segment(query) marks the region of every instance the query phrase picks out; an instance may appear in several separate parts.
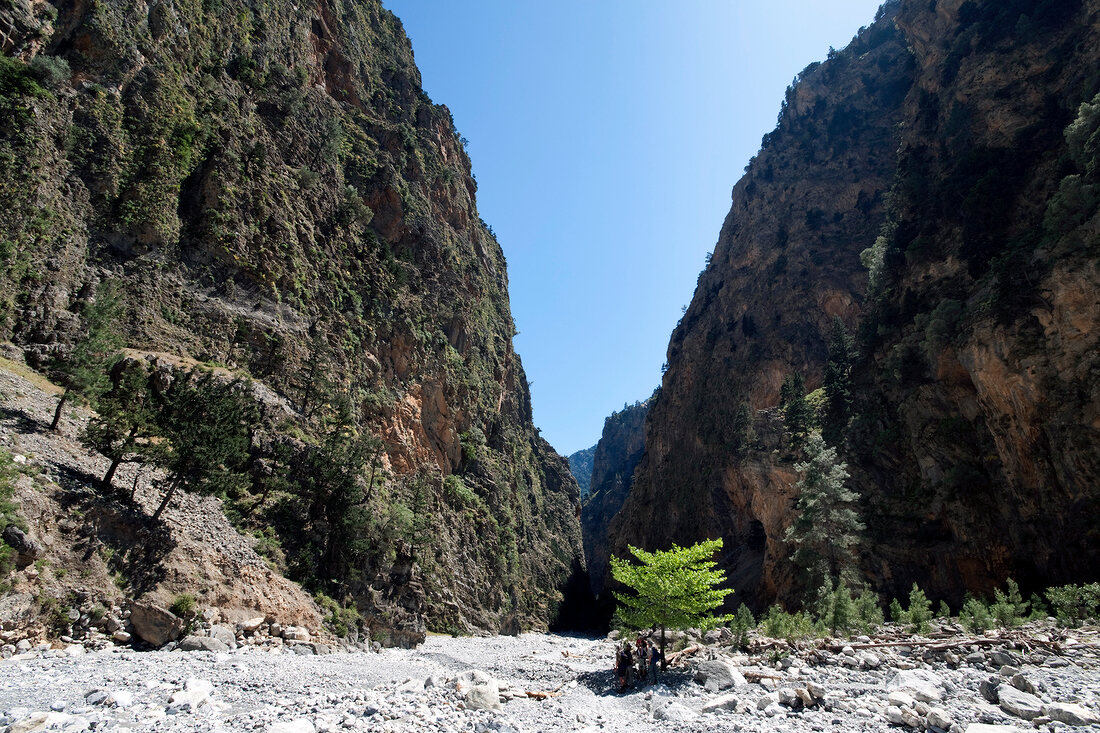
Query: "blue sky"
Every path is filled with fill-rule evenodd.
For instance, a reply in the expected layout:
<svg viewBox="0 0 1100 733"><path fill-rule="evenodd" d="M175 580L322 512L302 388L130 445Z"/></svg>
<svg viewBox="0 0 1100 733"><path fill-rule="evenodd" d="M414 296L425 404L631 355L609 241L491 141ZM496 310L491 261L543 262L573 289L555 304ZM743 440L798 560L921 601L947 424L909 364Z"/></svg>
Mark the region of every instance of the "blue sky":
<svg viewBox="0 0 1100 733"><path fill-rule="evenodd" d="M736 0L382 0L404 22L428 96L450 108L460 134L469 140L481 217L494 229L508 260L512 310L519 333L514 342L531 382L535 423L560 454L595 445L607 414L646 397L659 385L670 333L686 305L730 206L730 192L765 133L773 129L785 88L805 65L825 58L830 46L841 48L876 15L877 0L774 0L765 3Z"/></svg>

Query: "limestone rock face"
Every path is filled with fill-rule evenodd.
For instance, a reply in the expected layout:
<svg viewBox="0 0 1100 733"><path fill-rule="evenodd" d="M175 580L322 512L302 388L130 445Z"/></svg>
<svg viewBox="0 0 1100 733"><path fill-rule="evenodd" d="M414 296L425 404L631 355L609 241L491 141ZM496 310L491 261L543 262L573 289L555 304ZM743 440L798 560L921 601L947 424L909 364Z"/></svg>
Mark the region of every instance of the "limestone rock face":
<svg viewBox="0 0 1100 733"><path fill-rule="evenodd" d="M863 569L885 596L903 596L913 582L957 605L965 590L986 593L1012 575L1028 589L1087 579L1100 560L1100 542L1090 522L1100 509L1100 397L1097 362L1100 309L1096 243L1100 236L1094 111L1084 106L1100 89L1094 74L1100 52L1100 4L1093 0L1054 4L1029 17L999 2L901 2L885 5L878 20L828 61L808 67L788 92L778 124L737 185L713 257L669 345L667 373L646 425L645 448L632 492L609 527L611 552L622 552L628 542L651 549L721 536L726 543L720 560L741 600L757 608L799 595L783 536L793 517L798 451L773 438L771 416L783 378L797 371L811 390L821 385L830 323L836 316L858 335L859 358L853 370L855 405L841 457L848 462L868 526ZM732 429L742 405L755 415L756 440L742 444ZM859 255L881 237L881 243L871 283Z"/></svg>
<svg viewBox="0 0 1100 733"><path fill-rule="evenodd" d="M0 146L0 179L21 183L1 187L0 219L6 247L0 274L0 339L16 342L34 367L67 350L81 330L79 312L105 283L121 290L119 323L134 357L153 355L176 370L202 363L256 380L255 392L265 392L273 430L256 449L305 451L317 422L319 384L326 383L351 400L359 430L382 442L371 473L386 490L370 496L354 562L324 541L335 530L317 502L300 496L281 510L268 501L252 516L274 557L295 580L338 582L338 594L358 601L375 635L415 639L428 626L442 630L496 630L502 616L515 611L523 628L544 628L553 621L567 580L583 569L577 486L564 463L532 426L529 389L514 343L502 247L477 212L471 164L447 109L426 97L401 23L376 0L351 4L326 0L304 7L280 0L258 9L240 0L213 5L160 3L149 7L108 0L95 10L64 3L18 3L0 13L4 54L15 59ZM25 63L36 58L55 73L42 82ZM399 556L414 547L410 564Z"/></svg>
<svg viewBox="0 0 1100 733"><path fill-rule="evenodd" d="M651 400L630 405L606 418L601 438L596 447L593 459L590 492L582 507L581 517L585 554L592 592L598 596L603 589L609 561L607 537L608 525L629 495L633 482L634 471L644 451L644 424Z"/></svg>
<svg viewBox="0 0 1100 733"><path fill-rule="evenodd" d="M701 274L694 298L672 336L668 351L668 368L647 422L644 457L639 464L632 493L610 526L611 552L620 555L628 543L655 549L711 537L725 537L722 563L737 590L737 601L761 606L789 586L782 536L788 523L794 471L764 456L739 461L730 430L742 406L753 412L776 405L784 376L797 368L813 389L820 384L830 325L836 316L852 327L861 311L867 278L858 256L873 241L885 218L884 197L893 179L902 102L913 81L913 59L889 15L866 30L834 59L807 67L787 94L778 124L733 190L733 201L708 268Z"/></svg>

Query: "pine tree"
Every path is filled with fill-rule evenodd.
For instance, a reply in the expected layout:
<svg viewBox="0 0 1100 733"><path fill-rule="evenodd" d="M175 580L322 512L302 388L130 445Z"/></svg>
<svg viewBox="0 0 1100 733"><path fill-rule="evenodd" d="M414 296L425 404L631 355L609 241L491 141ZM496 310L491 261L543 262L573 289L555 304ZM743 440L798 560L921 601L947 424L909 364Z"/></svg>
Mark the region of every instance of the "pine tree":
<svg viewBox="0 0 1100 733"><path fill-rule="evenodd" d="M649 552L630 546L629 551L641 564L637 565L627 560L612 556L610 560L612 575L615 580L633 590L634 594L614 593L619 603L618 618L628 627L636 629L661 628L660 647L663 661L666 628L682 629L693 627L711 628L732 619L731 615L714 616L710 612L721 605L733 590L718 587L725 582L725 572L713 569L718 564L710 558L723 547L721 538L706 541L684 548L674 544L670 550Z"/></svg>
<svg viewBox="0 0 1100 733"><path fill-rule="evenodd" d="M113 287L105 286L100 288L97 296L86 304L82 315L83 335L73 346L67 357L54 359L49 369L49 377L63 387L64 391L56 407L50 430L58 431L64 406L71 401L85 402L94 400L110 387L109 370L121 357L122 339L115 329L115 318L119 305L119 295Z"/></svg>
<svg viewBox="0 0 1100 733"><path fill-rule="evenodd" d="M372 497L376 464L382 444L361 429L350 403L345 397L330 397L333 405L322 421L323 435L319 444L308 449L292 478L310 501L309 518L316 522L324 539L318 569L319 577L335 583L347 578L354 562L368 551L364 544L367 507ZM366 470L368 462L372 465L369 479ZM332 592L338 589L331 585L326 590Z"/></svg>
<svg viewBox="0 0 1100 733"><path fill-rule="evenodd" d="M735 414L731 434L731 441L733 448L733 453L739 457L743 457L747 453L749 446L755 439L755 434L751 409L747 403L742 402Z"/></svg>
<svg viewBox="0 0 1100 733"><path fill-rule="evenodd" d="M805 383L801 374L796 372L786 377L781 387L780 404L784 410L784 423L786 431L792 438L796 445L801 443L806 433L810 430L813 419L813 412L806 398Z"/></svg>
<svg viewBox="0 0 1100 733"><path fill-rule="evenodd" d="M149 373L141 362L125 362L120 369L116 369L115 383L111 390L102 395L97 403L97 415L90 420L81 437L81 441L87 448L99 452L110 460L110 465L101 482L105 490L111 491L113 477L121 464L125 462L145 462L144 449L150 445L149 438L155 434L157 414L149 384Z"/></svg>
<svg viewBox="0 0 1100 733"><path fill-rule="evenodd" d="M855 354L854 343L840 318L836 317L833 322L828 349L826 365L823 378L823 386L826 396L822 435L826 443L833 446L841 446L850 419L852 402L850 373Z"/></svg>
<svg viewBox="0 0 1100 733"><path fill-rule="evenodd" d="M844 486L848 476L845 464L837 462L835 449L826 446L820 434L810 433L805 449L808 461L795 465L795 469L804 475L796 485L799 495L796 505L797 517L787 531L785 538L795 548L790 560L809 574L811 588L819 588L828 580L856 581L856 561L853 551L864 528L854 507L858 495Z"/></svg>
<svg viewBox="0 0 1100 733"><path fill-rule="evenodd" d="M174 378L162 399L157 424L157 441L147 455L155 465L167 472L165 496L152 518L158 519L177 490L206 494L237 495L249 485L248 468L253 427L258 421L257 411L241 380L227 381L210 372L197 370Z"/></svg>

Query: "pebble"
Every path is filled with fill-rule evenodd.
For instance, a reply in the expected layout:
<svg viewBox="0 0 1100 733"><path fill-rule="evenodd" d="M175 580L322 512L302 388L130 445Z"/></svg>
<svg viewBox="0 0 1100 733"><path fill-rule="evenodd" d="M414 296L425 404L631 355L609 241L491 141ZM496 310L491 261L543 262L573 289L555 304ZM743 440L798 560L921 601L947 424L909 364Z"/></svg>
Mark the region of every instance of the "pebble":
<svg viewBox="0 0 1100 733"><path fill-rule="evenodd" d="M961 733L981 725L1027 722L1014 713L988 705L983 696L1025 695L1018 674L1044 694L1026 713L1051 732L1097 718L1100 660L1076 656L1068 666L1053 666L1048 657L1026 656L1009 676L991 676L989 670L1004 667L980 649L981 660L958 666L915 647L908 658L887 649L878 655L880 666L844 664L837 655L788 654L777 671L766 660L735 653L721 646L705 648L686 670L663 673L659 684L614 695L610 670L611 644L603 639L525 633L518 637L463 638L433 637L419 649L300 656L282 648L251 644L217 653L135 652L103 640L103 648L73 658L46 645L22 644L12 660L0 662L0 729L31 731L53 724L57 730L145 728L192 733L247 731L281 733L355 731L422 731L565 732L590 728L605 733L670 730L759 733L924 730L928 728ZM721 693L695 681L699 667L708 671L698 679L709 682L729 664L741 675L750 670L779 677L767 687L739 683ZM526 691L558 691L548 700L528 699ZM1014 728L1000 725L984 731L1006 733Z"/></svg>

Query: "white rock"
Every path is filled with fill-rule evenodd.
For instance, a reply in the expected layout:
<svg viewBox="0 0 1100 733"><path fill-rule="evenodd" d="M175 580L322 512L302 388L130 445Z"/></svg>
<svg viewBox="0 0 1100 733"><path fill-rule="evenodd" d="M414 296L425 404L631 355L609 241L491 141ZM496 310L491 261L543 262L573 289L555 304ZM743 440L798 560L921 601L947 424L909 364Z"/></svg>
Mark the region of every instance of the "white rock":
<svg viewBox="0 0 1100 733"><path fill-rule="evenodd" d="M778 692L770 692L761 697L757 702L757 710L765 710L770 705L779 703L780 697Z"/></svg>
<svg viewBox="0 0 1100 733"><path fill-rule="evenodd" d="M414 679L409 679L398 685L395 692L399 694L418 694L424 692L426 686L424 680Z"/></svg>
<svg viewBox="0 0 1100 733"><path fill-rule="evenodd" d="M764 714L769 717L774 717L786 714L787 709L778 703L771 703L764 710Z"/></svg>
<svg viewBox="0 0 1100 733"><path fill-rule="evenodd" d="M1091 725L1100 723L1100 717L1095 712L1080 705L1067 703L1052 703L1043 707L1042 714L1054 720L1073 726L1080 726Z"/></svg>
<svg viewBox="0 0 1100 733"><path fill-rule="evenodd" d="M1017 727L1008 725L1000 725L977 723L970 723L963 733L1024 733L1023 730Z"/></svg>
<svg viewBox="0 0 1100 733"><path fill-rule="evenodd" d="M51 729L59 729L74 723L74 716L59 712L35 712L29 716L15 722L8 729L9 733L34 733Z"/></svg>
<svg viewBox="0 0 1100 733"><path fill-rule="evenodd" d="M656 708L653 712L653 716L655 720L671 721L677 721L681 722L690 720L696 717L695 713L680 703L676 702L672 702Z"/></svg>
<svg viewBox="0 0 1100 733"><path fill-rule="evenodd" d="M265 619L263 616L250 618L244 621L239 624L238 625L242 631L249 632L255 632L264 623Z"/></svg>
<svg viewBox="0 0 1100 733"><path fill-rule="evenodd" d="M67 646L64 650L65 654L70 657L82 656L86 651L83 645L74 643Z"/></svg>
<svg viewBox="0 0 1100 733"><path fill-rule="evenodd" d="M1031 720L1043 714L1043 702L1035 696L1017 689L1009 684L1000 684L997 689L999 702L1001 709L1010 714L1027 720Z"/></svg>
<svg viewBox="0 0 1100 733"><path fill-rule="evenodd" d="M728 694L716 698L706 703L701 707L700 712L706 714L732 710L736 710L739 700L734 694Z"/></svg>
<svg viewBox="0 0 1100 733"><path fill-rule="evenodd" d="M942 708L936 707L930 709L926 715L926 720L929 726L933 726L945 730L950 730L954 722L948 712Z"/></svg>
<svg viewBox="0 0 1100 733"><path fill-rule="evenodd" d="M888 704L892 706L899 707L905 706L911 708L915 707L916 701L914 697L904 690L899 689L890 691L888 695Z"/></svg>
<svg viewBox="0 0 1100 733"><path fill-rule="evenodd" d="M315 733L316 729L310 720L303 718L298 718L287 721L281 721L270 724L265 729L266 733Z"/></svg>
<svg viewBox="0 0 1100 733"><path fill-rule="evenodd" d="M106 700L106 704L115 706L121 708L127 708L133 706L133 693L127 690L115 690L110 693Z"/></svg>
<svg viewBox="0 0 1100 733"><path fill-rule="evenodd" d="M132 635L129 633L120 629L113 632L112 639L116 642L124 644L129 643L132 639Z"/></svg>
<svg viewBox="0 0 1100 733"><path fill-rule="evenodd" d="M887 684L887 690L902 690L908 692L917 700L925 702L939 702L942 698L942 681L934 674L928 670L900 670Z"/></svg>
<svg viewBox="0 0 1100 733"><path fill-rule="evenodd" d="M474 684L468 688L464 696L464 701L467 707L474 710L497 710L501 709L499 690L496 680L491 679L486 682Z"/></svg>

